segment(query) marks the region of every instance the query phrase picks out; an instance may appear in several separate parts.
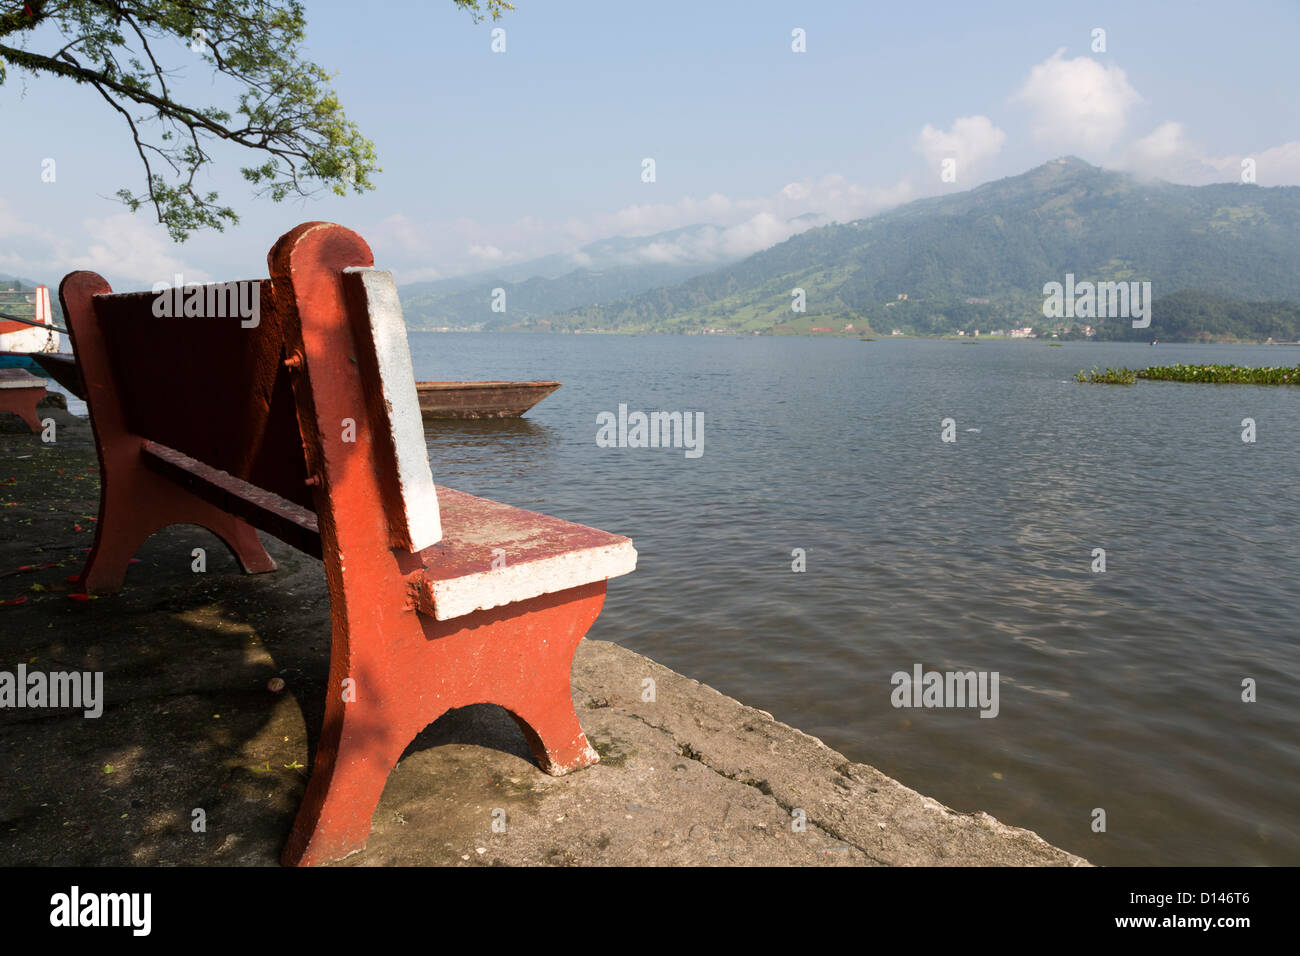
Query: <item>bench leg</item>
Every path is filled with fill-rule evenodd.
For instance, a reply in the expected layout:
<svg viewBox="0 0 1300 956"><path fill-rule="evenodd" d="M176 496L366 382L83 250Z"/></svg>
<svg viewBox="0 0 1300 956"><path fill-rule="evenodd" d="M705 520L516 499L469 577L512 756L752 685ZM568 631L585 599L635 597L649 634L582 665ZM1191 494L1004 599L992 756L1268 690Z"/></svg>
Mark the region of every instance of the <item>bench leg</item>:
<svg viewBox="0 0 1300 956"><path fill-rule="evenodd" d="M45 396L46 388L37 389L7 389L0 393L0 411L9 411L19 416L28 426L33 434L40 434L42 430L41 423L36 404Z"/></svg>
<svg viewBox="0 0 1300 956"><path fill-rule="evenodd" d="M341 703L329 703L309 782L280 862L286 866L313 866L338 860L366 847L373 814L390 773L414 734L386 722L382 705L363 706L357 701L345 706ZM332 678L330 687L336 691L340 683ZM363 685L362 692L369 693L374 689ZM329 694L333 701L339 700L337 693Z"/></svg>
<svg viewBox="0 0 1300 956"><path fill-rule="evenodd" d="M156 531L173 524L194 524L210 530L227 546L246 573L259 573L275 570L277 565L265 550L254 529L246 523L146 469L138 460L124 452L106 456L103 466L100 511L93 546L78 581L84 591L102 592L115 591L121 587L131 558L146 539Z"/></svg>
<svg viewBox="0 0 1300 956"><path fill-rule="evenodd" d="M540 768L549 775L558 776L598 762L599 756L586 739L572 700L571 675L573 657L581 640L594 621L604 597L604 582L601 583L593 614L590 602L575 601L569 614L558 620L541 636L524 644L535 679L518 688L502 687L493 695L511 714L522 731Z"/></svg>
<svg viewBox="0 0 1300 956"><path fill-rule="evenodd" d="M541 769L550 775L557 776L588 766L599 761L598 753L590 745L582 729L572 702L571 693L566 681L562 695L530 702L512 715L524 734Z"/></svg>
<svg viewBox="0 0 1300 956"><path fill-rule="evenodd" d="M606 593L604 581L442 623L409 611L376 625L371 606L364 606L354 619L336 620L326 715L309 783L281 860L286 865L315 865L331 862L365 847L372 819L389 774L410 742L427 726L449 710L484 702L503 706L521 727L542 770L555 776L595 763L599 758L582 731L571 697L570 672L576 647L599 614ZM346 677L355 677L355 699L344 704L340 688Z"/></svg>

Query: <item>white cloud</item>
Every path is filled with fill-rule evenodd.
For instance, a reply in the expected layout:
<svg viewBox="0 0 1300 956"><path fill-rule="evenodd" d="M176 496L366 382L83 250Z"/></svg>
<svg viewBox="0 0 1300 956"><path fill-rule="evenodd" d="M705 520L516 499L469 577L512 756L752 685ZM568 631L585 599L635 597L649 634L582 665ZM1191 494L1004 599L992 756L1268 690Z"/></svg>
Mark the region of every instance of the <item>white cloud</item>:
<svg viewBox="0 0 1300 956"><path fill-rule="evenodd" d="M1114 64L1104 65L1093 57L1082 56L1069 60L1063 58L1064 49L1058 49L1051 57L1032 68L1028 78L1012 99L1026 104L1031 110L1031 133L1039 143L1049 145L1057 152L1077 151L1091 153L1104 152L1112 147L1122 134L1130 108L1143 100L1129 82L1123 70Z"/></svg>
<svg viewBox="0 0 1300 956"><path fill-rule="evenodd" d="M744 206L719 193L714 193L701 200L693 197L684 197L674 203L651 203L628 206L607 217L598 217L593 224L595 231L604 235L646 235L679 227L686 224L724 220L733 216ZM591 239L600 237L592 233Z"/></svg>
<svg viewBox="0 0 1300 956"><path fill-rule="evenodd" d="M889 187L871 188L852 183L837 173L817 179L789 183L773 196L733 201L716 193L701 204L688 198L676 204L656 208L640 207L643 222L659 225L648 232L665 231L685 225L699 224L710 210L722 223L643 246L629 253L629 262L683 263L725 261L739 259L775 245L804 230L833 221L846 221L867 216L915 197L910 181L903 180ZM616 220L627 221L627 209L616 215Z"/></svg>
<svg viewBox="0 0 1300 956"><path fill-rule="evenodd" d="M207 272L187 267L161 226L151 221L123 212L101 219L86 219L81 222L82 234L58 233L27 221L13 212L12 203L0 197L0 239L5 245L0 251L0 271L56 285L69 271L86 270L100 273L117 286L132 288L149 285L159 281L171 281L176 273L181 273L187 281L202 282L211 280Z"/></svg>
<svg viewBox="0 0 1300 956"><path fill-rule="evenodd" d="M1124 153L1123 166L1137 174L1179 183L1198 185L1214 182L1241 182L1243 159L1254 159L1256 182L1262 186L1285 185L1300 185L1300 141L1289 142L1254 153L1213 156L1191 141L1183 124L1175 121L1166 121L1146 136L1132 142Z"/></svg>
<svg viewBox="0 0 1300 956"><path fill-rule="evenodd" d="M418 224L408 216L402 213L395 213L380 221L372 232L371 241L385 244L389 248L395 247L405 254L418 257L432 254L434 250L433 244L422 232Z"/></svg>
<svg viewBox="0 0 1300 956"><path fill-rule="evenodd" d="M56 237L52 231L41 227L34 224L15 213L11 201L0 195L0 240L29 240L33 239L45 243L53 242Z"/></svg>
<svg viewBox="0 0 1300 956"><path fill-rule="evenodd" d="M1300 141L1293 141L1266 149L1256 156L1250 156L1256 160L1258 183L1262 185L1300 185ZM1227 161L1231 167L1239 172L1241 161L1245 156L1232 156Z"/></svg>
<svg viewBox="0 0 1300 956"><path fill-rule="evenodd" d="M718 248L723 258L740 258L783 241L807 226L783 219L771 213L765 212L720 232Z"/></svg>
<svg viewBox="0 0 1300 956"><path fill-rule="evenodd" d="M1131 143L1126 152L1125 163L1126 167L1141 174L1168 178L1173 165L1186 161L1191 156L1192 146L1187 142L1185 128L1181 123L1170 121L1162 124L1146 136Z"/></svg>
<svg viewBox="0 0 1300 956"><path fill-rule="evenodd" d="M736 225L724 228L710 227L664 240L660 240L639 248L628 255L627 262L669 263L678 264L721 261L740 258L785 240L807 226L781 220L769 213L761 213Z"/></svg>
<svg viewBox="0 0 1300 956"><path fill-rule="evenodd" d="M919 134L916 147L925 157L929 167L937 169L944 159L955 158L959 176L964 182L968 177L968 171L978 166L982 161L998 154L1001 150L1006 138L1005 132L997 127L986 115L975 115L957 118L949 132L936 128L927 123Z"/></svg>
<svg viewBox="0 0 1300 956"><path fill-rule="evenodd" d="M589 243L614 236L645 236L693 225L710 224L709 228L645 246L629 253L625 262L704 263L740 258L784 240L808 227L832 221L845 221L870 215L916 197L911 182L905 179L886 187L864 187L838 175L791 183L769 196L735 199L716 192L702 198L686 196L673 202L636 204L588 218L550 222L527 216L508 223L484 223L463 217L450 222L419 223L402 214L389 216L363 231L379 260L408 282L454 275L557 253L568 255L575 268L600 266L580 248Z"/></svg>
<svg viewBox="0 0 1300 956"><path fill-rule="evenodd" d="M412 268L405 268L401 269L388 267L388 271L392 273L396 282L400 285L437 280L445 277L437 268L416 266ZM383 262L378 256L375 262Z"/></svg>
<svg viewBox="0 0 1300 956"><path fill-rule="evenodd" d="M162 239L161 228L129 213L119 213L104 219L86 219L82 225L92 241L84 254L71 256L68 261L73 269L83 269L120 277L130 282L148 286L161 281L171 282L175 273L183 274L186 283L211 281L211 276L203 270L188 268L181 259L172 254L173 244Z"/></svg>

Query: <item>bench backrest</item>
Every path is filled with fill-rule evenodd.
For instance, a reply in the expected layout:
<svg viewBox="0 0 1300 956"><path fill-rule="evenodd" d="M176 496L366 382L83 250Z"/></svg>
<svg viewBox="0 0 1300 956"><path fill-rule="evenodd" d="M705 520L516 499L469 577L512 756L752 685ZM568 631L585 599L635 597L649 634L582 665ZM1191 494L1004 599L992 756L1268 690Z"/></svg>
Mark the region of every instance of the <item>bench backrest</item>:
<svg viewBox="0 0 1300 956"><path fill-rule="evenodd" d="M93 318L102 336L126 429L132 434L171 447L195 459L305 507L315 509L305 465L290 372L283 362L284 336L278 309L261 307L258 325L246 328L237 314L171 314L171 308L155 309L159 305L184 307L185 300L200 302L220 285L196 286L151 292L97 295L92 299ZM271 283L256 280L240 284L260 299ZM82 339L80 324L75 334Z"/></svg>
<svg viewBox="0 0 1300 956"><path fill-rule="evenodd" d="M374 269L369 249L357 234L331 223L306 223L280 239L267 256L273 278L114 295L101 277L87 272L69 274L60 290L98 438L102 423L166 447L325 517L333 527L345 496L379 497L392 543L415 552L437 542L441 535L436 496L428 461L404 323L391 273Z"/></svg>

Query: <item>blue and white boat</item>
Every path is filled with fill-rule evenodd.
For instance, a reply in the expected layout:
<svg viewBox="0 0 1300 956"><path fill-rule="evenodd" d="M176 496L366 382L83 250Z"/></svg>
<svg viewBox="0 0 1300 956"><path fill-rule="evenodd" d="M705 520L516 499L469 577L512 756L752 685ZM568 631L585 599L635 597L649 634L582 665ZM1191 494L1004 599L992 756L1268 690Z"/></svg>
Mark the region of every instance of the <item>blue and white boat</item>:
<svg viewBox="0 0 1300 956"><path fill-rule="evenodd" d="M24 317L30 308L32 317L27 323L0 318L0 368L21 368L45 377L49 375L30 357L36 353L53 353L58 351L59 334L54 326L48 287L38 286L31 292L0 289L0 311Z"/></svg>

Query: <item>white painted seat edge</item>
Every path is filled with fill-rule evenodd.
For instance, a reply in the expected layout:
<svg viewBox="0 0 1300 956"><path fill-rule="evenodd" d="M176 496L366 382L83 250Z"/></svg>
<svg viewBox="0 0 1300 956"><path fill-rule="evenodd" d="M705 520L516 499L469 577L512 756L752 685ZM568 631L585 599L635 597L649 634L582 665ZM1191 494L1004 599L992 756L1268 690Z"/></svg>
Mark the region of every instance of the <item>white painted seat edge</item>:
<svg viewBox="0 0 1300 956"><path fill-rule="evenodd" d="M47 383L46 379L34 375L24 369L1 369L0 374L0 388L23 388L46 387Z"/></svg>
<svg viewBox="0 0 1300 956"><path fill-rule="evenodd" d="M443 621L461 617L479 610L486 610L630 573L636 568L637 553L631 540L625 540L614 544L577 550L505 567L442 580L431 580L426 583L433 599L435 619Z"/></svg>

